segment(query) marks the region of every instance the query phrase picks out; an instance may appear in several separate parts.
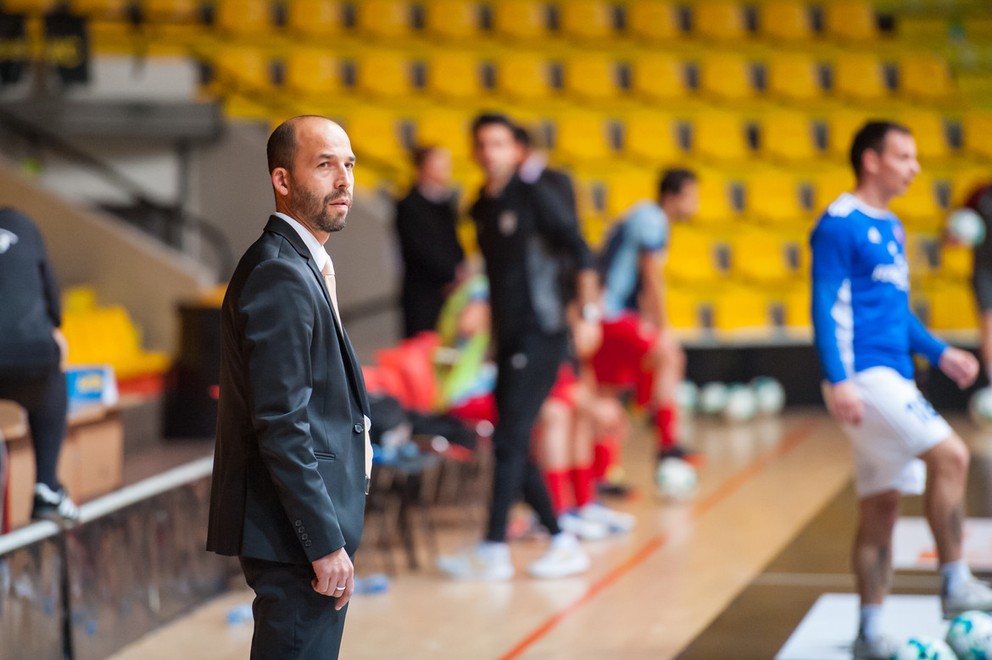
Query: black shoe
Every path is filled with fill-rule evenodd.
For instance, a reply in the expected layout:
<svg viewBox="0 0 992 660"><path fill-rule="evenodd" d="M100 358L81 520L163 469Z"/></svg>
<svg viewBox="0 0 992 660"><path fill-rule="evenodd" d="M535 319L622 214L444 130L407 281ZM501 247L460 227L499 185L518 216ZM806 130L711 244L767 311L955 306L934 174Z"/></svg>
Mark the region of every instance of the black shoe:
<svg viewBox="0 0 992 660"><path fill-rule="evenodd" d="M59 523L74 523L79 520L80 512L76 504L71 500L63 486L59 485L58 489L54 491L44 483L36 484L31 517L34 520L47 520Z"/></svg>
<svg viewBox="0 0 992 660"><path fill-rule="evenodd" d="M701 453L690 450L681 445L676 444L670 447L660 450L657 457L658 462L671 458L676 458L684 461L695 467L698 467L705 462L705 458Z"/></svg>
<svg viewBox="0 0 992 660"><path fill-rule="evenodd" d="M626 484L603 481L597 484L597 491L600 496L605 497L611 497L624 499L629 497L632 492L632 488Z"/></svg>

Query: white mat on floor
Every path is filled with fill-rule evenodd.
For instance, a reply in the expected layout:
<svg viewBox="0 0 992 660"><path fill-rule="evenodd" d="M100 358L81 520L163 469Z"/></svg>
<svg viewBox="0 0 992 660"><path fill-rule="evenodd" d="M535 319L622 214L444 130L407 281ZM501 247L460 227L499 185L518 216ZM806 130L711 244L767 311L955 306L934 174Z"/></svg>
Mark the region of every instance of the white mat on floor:
<svg viewBox="0 0 992 660"><path fill-rule="evenodd" d="M838 594L828 593L820 597L776 656L776 660L849 660L851 644L856 633L859 603L857 594ZM942 620L939 597L935 596L894 595L888 597L882 612L882 628L884 632L898 639L907 638L913 635L927 635L943 638L949 625Z"/></svg>
<svg viewBox="0 0 992 660"><path fill-rule="evenodd" d="M905 517L899 519L895 529L893 547L893 561L895 569L912 570L935 570L937 566L936 551L933 539L926 521L923 517ZM964 557L973 569L983 571L992 571L992 518L968 518L964 524Z"/></svg>

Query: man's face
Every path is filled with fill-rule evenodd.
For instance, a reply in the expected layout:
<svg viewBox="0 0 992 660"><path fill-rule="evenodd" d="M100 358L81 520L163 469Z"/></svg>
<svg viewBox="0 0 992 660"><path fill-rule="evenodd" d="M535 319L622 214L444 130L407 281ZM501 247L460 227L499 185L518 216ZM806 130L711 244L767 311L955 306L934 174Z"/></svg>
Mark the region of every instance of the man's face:
<svg viewBox="0 0 992 660"><path fill-rule="evenodd" d="M915 139L909 134L899 131L889 131L886 136L882 152L878 153L868 150L864 160L864 173L874 179L878 186L888 195L894 197L904 194L914 179L922 171L918 161Z"/></svg>
<svg viewBox="0 0 992 660"><path fill-rule="evenodd" d="M509 127L499 124L489 124L479 128L474 137L474 151L475 159L485 173L488 179L502 179L511 177L520 162L520 150Z"/></svg>
<svg viewBox="0 0 992 660"><path fill-rule="evenodd" d="M421 166L421 172L420 177L422 181L440 186L446 186L450 184L452 175L452 159L450 153L447 149L439 148L435 148L427 155Z"/></svg>
<svg viewBox="0 0 992 660"><path fill-rule="evenodd" d="M298 219L321 231L329 233L338 231L344 228L353 197L355 157L348 136L340 126L328 120L313 118L301 122L296 128L296 154L288 178L288 205Z"/></svg>
<svg viewBox="0 0 992 660"><path fill-rule="evenodd" d="M692 180L684 182L681 189L678 193L671 196L668 207L671 211L672 220L678 221L687 220L694 216L698 212L699 206L699 189L698 182Z"/></svg>

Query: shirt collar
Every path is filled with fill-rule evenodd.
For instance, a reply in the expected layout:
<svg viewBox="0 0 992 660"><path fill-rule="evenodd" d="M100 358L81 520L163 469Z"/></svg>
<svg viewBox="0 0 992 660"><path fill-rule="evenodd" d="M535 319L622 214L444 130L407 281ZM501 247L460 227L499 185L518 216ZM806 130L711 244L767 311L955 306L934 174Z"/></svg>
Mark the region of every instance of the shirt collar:
<svg viewBox="0 0 992 660"><path fill-rule="evenodd" d="M318 270L322 272L326 263L330 268L331 273L335 273L332 260L324 248L313 234L300 222L281 212L276 212L274 215L284 220L295 230L309 250L317 266Z"/></svg>

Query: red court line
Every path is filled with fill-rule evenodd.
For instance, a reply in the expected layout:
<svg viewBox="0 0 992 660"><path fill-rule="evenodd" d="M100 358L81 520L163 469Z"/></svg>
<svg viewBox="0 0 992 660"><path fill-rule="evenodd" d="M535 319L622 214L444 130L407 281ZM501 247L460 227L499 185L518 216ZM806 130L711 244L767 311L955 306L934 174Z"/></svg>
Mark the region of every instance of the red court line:
<svg viewBox="0 0 992 660"><path fill-rule="evenodd" d="M647 559L667 543L669 537L662 532L651 537L624 561L594 583L578 598L553 614L502 656L499 660L512 660L520 656L549 633L561 622ZM731 495L775 461L784 456L800 444L810 433L818 422L814 419L807 419L787 434L775 448L755 459L712 492L693 506L691 521L699 518Z"/></svg>

